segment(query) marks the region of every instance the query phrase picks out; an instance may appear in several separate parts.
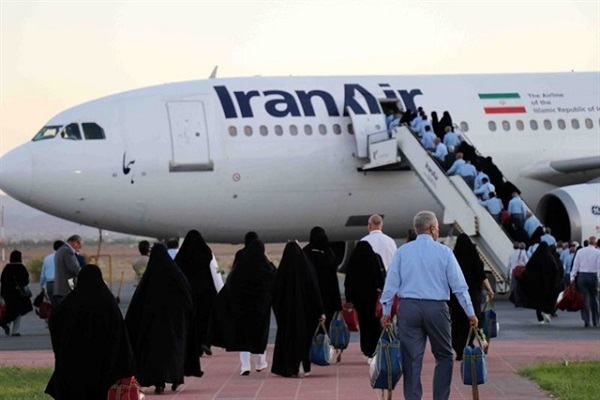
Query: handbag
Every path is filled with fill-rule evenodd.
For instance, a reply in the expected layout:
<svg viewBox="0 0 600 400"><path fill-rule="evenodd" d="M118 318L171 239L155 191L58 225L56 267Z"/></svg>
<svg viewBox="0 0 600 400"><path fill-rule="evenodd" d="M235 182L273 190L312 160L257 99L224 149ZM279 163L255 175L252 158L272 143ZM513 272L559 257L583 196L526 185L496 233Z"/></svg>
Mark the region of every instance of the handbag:
<svg viewBox="0 0 600 400"><path fill-rule="evenodd" d="M382 292L380 292L377 299L376 303L375 312L375 317L379 319L382 318L383 314L383 306L381 303L381 298ZM400 298L396 295L394 295L393 303L392 306L391 310L391 314L390 314L392 318L396 315L399 304Z"/></svg>
<svg viewBox="0 0 600 400"><path fill-rule="evenodd" d="M492 299L489 299L485 304L483 309L479 317L479 329L480 327L488 338L493 338L497 337L498 332L498 328L497 315L494 308L494 304Z"/></svg>
<svg viewBox="0 0 600 400"><path fill-rule="evenodd" d="M461 376L463 384L475 386L486 383L487 378L487 357L484 350L484 346L481 338L476 328L471 327L463 353L463 359L461 362ZM469 343L473 335L480 346L469 346Z"/></svg>
<svg viewBox="0 0 600 400"><path fill-rule="evenodd" d="M139 390L140 386L135 377L131 376L132 377L123 378L118 381L110 387L107 396L107 400L140 400L143 398L140 394Z"/></svg>
<svg viewBox="0 0 600 400"><path fill-rule="evenodd" d="M18 293L20 297L25 298L31 298L33 294L27 285L23 286L17 286L16 288Z"/></svg>
<svg viewBox="0 0 600 400"><path fill-rule="evenodd" d="M392 393L402 374L402 367L400 341L396 337L392 329L391 324L387 324L382 332L378 342L375 354L370 362L369 371L369 375L372 388L386 390L388 391L388 399L391 399Z"/></svg>
<svg viewBox="0 0 600 400"><path fill-rule="evenodd" d="M570 283L568 287L563 291L559 295L557 299L556 307L561 310L572 311L578 311L584 308L585 302L585 298L583 293L577 290L576 286L575 281Z"/></svg>
<svg viewBox="0 0 600 400"><path fill-rule="evenodd" d="M326 330L324 323L321 321L317 327L313 336L309 357L311 363L322 366L328 366L335 358L335 349L332 344Z"/></svg>
<svg viewBox="0 0 600 400"><path fill-rule="evenodd" d="M522 265L518 265L513 268L512 276L513 278L518 280L521 276L523 272L524 272L526 267Z"/></svg>
<svg viewBox="0 0 600 400"><path fill-rule="evenodd" d="M342 312L338 311L334 315L332 320L330 324L329 332L329 336L332 344L335 349L342 350L346 349L348 347L350 336L350 332L342 316Z"/></svg>
<svg viewBox="0 0 600 400"><path fill-rule="evenodd" d="M358 332L359 330L358 316L355 309L353 308L348 308L346 304L347 303L344 303L342 313L343 311L343 317L348 327L349 331L354 332Z"/></svg>

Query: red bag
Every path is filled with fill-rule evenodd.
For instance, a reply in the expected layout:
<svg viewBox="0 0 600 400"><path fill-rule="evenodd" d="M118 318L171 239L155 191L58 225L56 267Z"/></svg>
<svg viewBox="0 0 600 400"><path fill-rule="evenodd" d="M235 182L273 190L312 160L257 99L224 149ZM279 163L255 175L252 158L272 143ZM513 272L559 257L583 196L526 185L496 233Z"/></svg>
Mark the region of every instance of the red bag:
<svg viewBox="0 0 600 400"><path fill-rule="evenodd" d="M380 301L381 299L381 295L382 293L380 292L377 299L376 304L375 313L375 317L379 319L383 316L383 307ZM394 295L394 298L391 310L391 317L395 316L398 308L400 299L397 295Z"/></svg>
<svg viewBox="0 0 600 400"><path fill-rule="evenodd" d="M519 265L514 267L513 272L512 274L514 279L519 279L521 275L525 270L526 267L521 265Z"/></svg>
<svg viewBox="0 0 600 400"><path fill-rule="evenodd" d="M140 400L140 395L139 388L140 386L136 379L132 375L132 377L123 378L118 381L110 387L109 392L108 390L107 400Z"/></svg>
<svg viewBox="0 0 600 400"><path fill-rule="evenodd" d="M355 332L359 331L358 317L355 309L353 308L348 308L345 302L343 305L343 317L345 322L348 327L349 331Z"/></svg>
<svg viewBox="0 0 600 400"><path fill-rule="evenodd" d="M38 310L38 314L39 318L44 319L48 319L50 316L52 310L52 306L51 302L47 300L43 300L41 304L39 305Z"/></svg>
<svg viewBox="0 0 600 400"><path fill-rule="evenodd" d="M572 311L578 311L584 308L585 302L584 294L577 290L575 283L576 282L572 282L564 291L560 293L557 300L556 307L561 310Z"/></svg>

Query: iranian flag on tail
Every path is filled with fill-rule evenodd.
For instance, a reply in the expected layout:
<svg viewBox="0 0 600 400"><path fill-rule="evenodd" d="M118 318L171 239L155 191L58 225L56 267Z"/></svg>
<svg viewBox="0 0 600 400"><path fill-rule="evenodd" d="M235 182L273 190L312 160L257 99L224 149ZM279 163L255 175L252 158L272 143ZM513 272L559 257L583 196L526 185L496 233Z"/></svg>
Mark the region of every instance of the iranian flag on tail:
<svg viewBox="0 0 600 400"><path fill-rule="evenodd" d="M526 113L526 109L524 106L519 93L479 93L478 95L480 99L485 101L484 110L486 114L515 114Z"/></svg>

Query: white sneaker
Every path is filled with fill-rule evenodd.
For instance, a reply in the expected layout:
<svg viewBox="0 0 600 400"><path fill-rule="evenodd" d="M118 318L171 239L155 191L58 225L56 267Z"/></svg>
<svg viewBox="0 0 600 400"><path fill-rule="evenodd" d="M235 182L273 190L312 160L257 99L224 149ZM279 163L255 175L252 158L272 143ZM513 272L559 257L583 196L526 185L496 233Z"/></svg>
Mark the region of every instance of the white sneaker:
<svg viewBox="0 0 600 400"><path fill-rule="evenodd" d="M546 321L542 320L543 321L538 321L538 324L542 325L546 324Z"/></svg>
<svg viewBox="0 0 600 400"><path fill-rule="evenodd" d="M374 358L368 357L367 360L367 364L369 364L370 365L373 359Z"/></svg>
<svg viewBox="0 0 600 400"><path fill-rule="evenodd" d="M550 314L544 313L542 311L542 314L543 318L546 323L551 323L551 318Z"/></svg>

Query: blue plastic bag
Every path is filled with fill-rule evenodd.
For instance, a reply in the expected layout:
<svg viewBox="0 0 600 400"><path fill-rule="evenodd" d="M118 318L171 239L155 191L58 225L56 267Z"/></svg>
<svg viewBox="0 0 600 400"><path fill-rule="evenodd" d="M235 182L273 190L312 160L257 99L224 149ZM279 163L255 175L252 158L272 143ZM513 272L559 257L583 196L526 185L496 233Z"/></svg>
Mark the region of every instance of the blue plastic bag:
<svg viewBox="0 0 600 400"><path fill-rule="evenodd" d="M471 327L467 340L467 344L464 349L463 354L463 359L461 362L461 376L462 380L465 385L477 385L484 384L487 379L487 359L481 339L475 327ZM468 344L473 334L480 346L469 346Z"/></svg>
<svg viewBox="0 0 600 400"><path fill-rule="evenodd" d="M330 325L329 332L329 336L332 344L335 349L342 350L346 349L348 347L350 336L350 332L348 327L342 316L341 312L336 312L334 315Z"/></svg>
<svg viewBox="0 0 600 400"><path fill-rule="evenodd" d="M335 350L331 343L324 324L320 322L313 337L309 355L311 363L322 366L327 366L331 364L331 360L335 357Z"/></svg>
<svg viewBox="0 0 600 400"><path fill-rule="evenodd" d="M481 328L486 336L486 337L491 338L497 337L497 316L494 307L493 301L489 300L484 306L483 310L480 314L479 319L479 328Z"/></svg>
<svg viewBox="0 0 600 400"><path fill-rule="evenodd" d="M394 335L391 325L388 324L383 330L379 340L375 354L370 364L369 374L372 388L377 389L384 389L390 392L394 389L402 374L402 368L400 342Z"/></svg>

